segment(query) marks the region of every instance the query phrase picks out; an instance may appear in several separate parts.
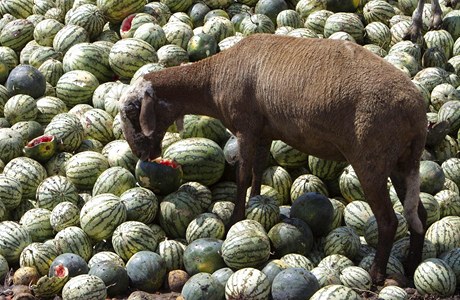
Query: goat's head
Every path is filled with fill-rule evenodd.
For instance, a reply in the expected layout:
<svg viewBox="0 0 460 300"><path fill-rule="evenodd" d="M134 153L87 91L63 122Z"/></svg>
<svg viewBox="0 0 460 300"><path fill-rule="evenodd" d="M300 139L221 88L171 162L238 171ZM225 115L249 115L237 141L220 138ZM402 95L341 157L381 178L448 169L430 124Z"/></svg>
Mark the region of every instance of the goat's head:
<svg viewBox="0 0 460 300"><path fill-rule="evenodd" d="M156 158L161 155L161 143L167 129L174 121L172 106L164 100L157 97L150 82L146 81L142 79L133 84L122 96L120 109L123 133L134 154L142 160L147 160Z"/></svg>

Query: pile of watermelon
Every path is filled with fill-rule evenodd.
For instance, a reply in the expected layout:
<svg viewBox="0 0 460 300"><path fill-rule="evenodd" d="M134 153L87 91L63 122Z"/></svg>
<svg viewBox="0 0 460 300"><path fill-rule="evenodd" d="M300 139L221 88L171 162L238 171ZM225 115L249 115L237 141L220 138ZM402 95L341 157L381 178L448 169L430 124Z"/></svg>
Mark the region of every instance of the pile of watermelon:
<svg viewBox="0 0 460 300"><path fill-rule="evenodd" d="M431 6L426 4L423 10L423 39L419 44L404 40L417 4L416 0L178 0L0 0L0 284L14 289L0 289L0 295L45 299L60 296L64 299L99 299L128 297L133 292L174 292L186 299L359 299L373 295L383 299L405 299L427 295L446 297L460 294L460 160L457 156L460 150L460 6L454 7L441 0L444 29L430 30ZM270 164L264 172L261 195L247 198L246 219L226 229L236 198L234 137L217 118L186 114L182 131L172 123L164 139L162 158L151 162L140 162L130 149L121 132L118 101L131 82L143 74L186 63L192 63L229 48L253 33L283 34L297 37L342 39L358 43L388 61L410 77L424 96L430 128L421 168L421 199L428 213L428 224L422 261L411 282L404 280L404 263L408 257L409 233L401 204L390 181L388 187L398 220L398 227L387 271L393 278L385 287L373 286L368 272L376 250L377 224L352 167L346 163L325 160L300 152L281 141L272 141Z"/></svg>

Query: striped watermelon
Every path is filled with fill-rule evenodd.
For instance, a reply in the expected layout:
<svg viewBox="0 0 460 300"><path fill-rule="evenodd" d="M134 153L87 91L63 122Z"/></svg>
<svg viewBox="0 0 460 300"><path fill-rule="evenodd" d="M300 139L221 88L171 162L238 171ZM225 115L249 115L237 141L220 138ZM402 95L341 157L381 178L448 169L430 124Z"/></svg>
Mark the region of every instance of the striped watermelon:
<svg viewBox="0 0 460 300"><path fill-rule="evenodd" d="M8 263L12 265L17 263L19 259L21 253L23 249L27 246L33 242L27 230L17 223L12 221L4 221L0 223L0 255L4 257Z"/></svg>
<svg viewBox="0 0 460 300"><path fill-rule="evenodd" d="M365 225L364 234L367 244L376 248L378 243L378 236L377 223L376 219L374 215L371 215L368 219ZM397 221L398 219L398 224L396 232L394 239L395 241L407 235L408 233L408 225L406 220L402 214L396 213Z"/></svg>
<svg viewBox="0 0 460 300"><path fill-rule="evenodd" d="M168 40L167 41L165 33L163 29L159 24L153 23L147 23L143 24L136 29L132 37L143 40L147 42L151 45L157 50L161 47L167 44Z"/></svg>
<svg viewBox="0 0 460 300"><path fill-rule="evenodd" d="M276 140L272 142L270 151L273 157L278 164L283 167L288 168L292 168L304 166L308 163L308 155L301 152L293 148L280 140Z"/></svg>
<svg viewBox="0 0 460 300"><path fill-rule="evenodd" d="M179 12L185 12L193 3L193 1L191 0L162 0L159 2L167 6L172 13Z"/></svg>
<svg viewBox="0 0 460 300"><path fill-rule="evenodd" d="M234 272L230 268L226 267L225 267L217 270L212 273L212 277L219 281L223 286L225 286L228 279Z"/></svg>
<svg viewBox="0 0 460 300"><path fill-rule="evenodd" d="M94 139L88 138L89 139L84 139L79 147L76 151L76 153L87 151L94 151L99 153L101 152L103 148L103 144L99 141Z"/></svg>
<svg viewBox="0 0 460 300"><path fill-rule="evenodd" d="M46 82L50 84L54 87L57 83L59 78L64 74L63 66L62 62L56 59L52 58L49 58L43 62L38 68L39 71L44 75ZM58 111L61 112L65 112L63 111ZM37 101L41 99L41 98L37 100Z"/></svg>
<svg viewBox="0 0 460 300"><path fill-rule="evenodd" d="M158 63L166 67L170 67L180 65L180 64L189 62L189 56L187 50L175 44L168 44L159 48L157 53L158 57Z"/></svg>
<svg viewBox="0 0 460 300"><path fill-rule="evenodd" d="M133 174L128 170L122 167L111 167L101 173L94 184L92 191L93 196L100 194L106 193L110 193L119 196L126 191L136 186L136 180Z"/></svg>
<svg viewBox="0 0 460 300"><path fill-rule="evenodd" d="M55 206L51 212L50 219L50 223L53 229L58 232L68 227L73 226L79 226L79 217L80 211L79 207L75 204L71 202L66 201L60 203Z"/></svg>
<svg viewBox="0 0 460 300"><path fill-rule="evenodd" d="M21 51L24 46L33 39L34 26L32 22L26 19L16 19L7 23L3 28L0 33L0 44L3 46L8 47L15 51Z"/></svg>
<svg viewBox="0 0 460 300"><path fill-rule="evenodd" d="M100 8L93 4L83 4L73 9L71 14L66 23L70 25L77 25L83 27L88 33L91 40L94 40L103 30L106 20Z"/></svg>
<svg viewBox="0 0 460 300"><path fill-rule="evenodd" d="M46 96L39 98L36 102L38 110L37 116L35 120L44 126L48 125L51 121L53 117L61 113L67 112L67 107L65 103L60 99L56 97L50 96ZM45 65L48 61L44 63Z"/></svg>
<svg viewBox="0 0 460 300"><path fill-rule="evenodd" d="M275 33L275 25L271 19L267 16L263 14L254 14L244 18L241 22L240 26L240 30L244 37L256 33Z"/></svg>
<svg viewBox="0 0 460 300"><path fill-rule="evenodd" d="M357 293L352 289L348 287L341 285L336 284L332 284L321 288L316 293L312 295L311 300L319 300L323 299L336 300L341 300L345 299L350 300L358 300L362 299L358 293Z"/></svg>
<svg viewBox="0 0 460 300"><path fill-rule="evenodd" d="M58 175L54 175L46 178L41 182L37 188L36 196L37 206L46 209L51 210L57 205L62 202L70 202L76 205L78 202L78 192L74 184L70 180L63 176Z"/></svg>
<svg viewBox="0 0 460 300"><path fill-rule="evenodd" d="M234 273L229 277L225 287L225 299L242 299L261 300L268 299L270 294L270 282L265 274L258 270L253 268L248 267L239 270Z"/></svg>
<svg viewBox="0 0 460 300"><path fill-rule="evenodd" d="M234 24L226 17L217 16L211 18L204 23L203 28L203 33L208 34L214 37L214 38L217 43L228 37L235 35L235 31Z"/></svg>
<svg viewBox="0 0 460 300"><path fill-rule="evenodd" d="M43 276L48 274L50 266L52 262L59 254L57 250L53 246L49 244L35 242L28 245L23 249L20 255L19 262L20 267L34 267L37 271L40 276Z"/></svg>
<svg viewBox="0 0 460 300"><path fill-rule="evenodd" d="M324 251L325 255L341 254L353 259L357 256L361 243L359 237L353 228L345 226L341 226L329 232L325 239L324 247Z"/></svg>
<svg viewBox="0 0 460 300"><path fill-rule="evenodd" d="M186 192L193 196L200 204L201 207L203 211L205 210L211 205L212 201L212 193L210 189L206 186L198 182L194 182L190 181L192 182L187 182L183 184L179 187L178 191L181 191Z"/></svg>
<svg viewBox="0 0 460 300"><path fill-rule="evenodd" d="M61 76L56 84L56 93L57 97L64 101L68 108L70 108L78 104L89 103L92 97L92 94L99 84L99 82L96 76L89 72L84 70L74 70L65 73Z"/></svg>
<svg viewBox="0 0 460 300"><path fill-rule="evenodd" d="M320 288L322 288L330 285L341 284L340 277L340 273L333 269L331 269L324 267L316 267L311 270L311 271L317 279L320 286Z"/></svg>
<svg viewBox="0 0 460 300"><path fill-rule="evenodd" d="M432 294L438 295L444 297L451 296L455 293L456 285L456 277L454 272L448 264L442 260L437 258L431 258L422 262L415 271L414 276L414 284L417 290L421 295Z"/></svg>
<svg viewBox="0 0 460 300"><path fill-rule="evenodd" d="M128 261L134 254L140 251L156 251L159 241L158 236L146 224L136 221L127 221L120 224L114 231L111 240L115 251L124 261Z"/></svg>
<svg viewBox="0 0 460 300"><path fill-rule="evenodd" d="M48 176L57 175L65 176L66 175L65 166L66 162L72 157L72 154L68 152L61 152L59 153L58 153L49 160L45 165Z"/></svg>
<svg viewBox="0 0 460 300"><path fill-rule="evenodd" d="M283 167L279 166L269 166L264 172L262 176L262 184L270 186L277 190L279 194L284 198L281 204L286 204L290 203L290 192L292 184L292 179L290 175ZM231 200L235 199L233 196Z"/></svg>
<svg viewBox="0 0 460 300"><path fill-rule="evenodd" d="M363 16L367 23L376 22L382 22L386 25L390 25L389 24L388 20L395 15L395 11L392 5L386 1L382 0L374 0L366 3L363 8Z"/></svg>
<svg viewBox="0 0 460 300"><path fill-rule="evenodd" d="M64 55L73 45L84 42L90 42L89 33L83 27L76 25L67 24L62 29L57 32L53 40L53 47L56 51L60 52Z"/></svg>
<svg viewBox="0 0 460 300"><path fill-rule="evenodd" d="M364 193L358 178L352 166L350 165L345 168L340 176L339 181L340 191L343 197L349 202L355 201L357 200L361 201L365 201Z"/></svg>
<svg viewBox="0 0 460 300"><path fill-rule="evenodd" d="M143 13L138 13L132 14L126 17L123 21L120 27L120 37L123 39L128 38L132 38L134 34L134 33L141 25L146 24L152 24L156 22L156 18L150 14L141 12Z"/></svg>
<svg viewBox="0 0 460 300"><path fill-rule="evenodd" d="M114 44L109 54L109 63L114 72L121 77L127 78L131 78L139 68L148 63L153 63L158 61L157 52L156 54L155 48L148 43L142 40L133 38L127 38L118 41Z"/></svg>
<svg viewBox="0 0 460 300"><path fill-rule="evenodd" d="M190 222L187 227L185 237L188 244L195 240L201 238L210 238L223 239L225 235L225 226L222 220L216 215L212 213L202 213Z"/></svg>
<svg viewBox="0 0 460 300"><path fill-rule="evenodd" d="M448 190L442 190L440 191L434 195L434 197L437 201L439 205L440 218L442 218L448 216L460 216L460 196L458 193Z"/></svg>
<svg viewBox="0 0 460 300"><path fill-rule="evenodd" d="M198 137L207 138L212 140L219 144L223 143L228 137L228 135L225 128L220 120L211 117L199 115L194 115L188 114L183 117L183 128L180 133L180 137L183 139L187 138Z"/></svg>
<svg viewBox="0 0 460 300"><path fill-rule="evenodd" d="M86 137L94 139L99 141L104 144L106 144L114 139L113 134L112 125L113 127L113 117L108 113L102 109L93 108L89 110L84 113L80 120L85 131Z"/></svg>
<svg viewBox="0 0 460 300"><path fill-rule="evenodd" d="M82 257L86 262L90 259L92 255L92 248L93 244L89 236L80 227L74 226L70 226L65 228L58 232L54 238L57 249L62 253L73 253L78 255Z"/></svg>
<svg viewBox="0 0 460 300"><path fill-rule="evenodd" d="M65 25L54 19L46 19L42 21L41 21L34 27L34 31L33 33L34 39L39 45L43 46L47 46L51 47L53 44L53 40L58 31L62 29Z"/></svg>
<svg viewBox="0 0 460 300"><path fill-rule="evenodd" d="M460 283L460 247L451 250L443 253L444 254L441 254L439 258L446 262L452 269L454 272L456 276L457 286L459 281Z"/></svg>
<svg viewBox="0 0 460 300"><path fill-rule="evenodd" d="M334 271L339 273L343 271L346 267L353 266L354 264L351 259L341 254L332 254L325 257L319 262L317 266L319 267L323 267Z"/></svg>
<svg viewBox="0 0 460 300"><path fill-rule="evenodd" d="M271 259L261 270L267 277L269 280L271 284L272 284L275 277L282 271L290 267L283 261L279 259Z"/></svg>
<svg viewBox="0 0 460 300"><path fill-rule="evenodd" d="M117 227L126 220L126 209L118 197L112 194L106 193L108 194L100 194L95 196L89 201L83 205L80 214L80 224L82 229L94 240L101 240L109 238Z"/></svg>
<svg viewBox="0 0 460 300"><path fill-rule="evenodd" d="M109 168L108 162L106 158L101 154L97 152L91 151L85 151L76 154L69 159L65 166L65 170L67 178L79 189L84 189L88 190L93 188L94 184L99 176L102 172Z"/></svg>
<svg viewBox="0 0 460 300"><path fill-rule="evenodd" d="M84 43L79 43L70 47L63 57L63 70L66 72L74 70L84 70L91 73L102 83L113 79L115 75L109 64L109 51L100 46L95 43ZM94 107L98 109L102 107Z"/></svg>
<svg viewBox="0 0 460 300"><path fill-rule="evenodd" d="M310 192L316 192L324 195L325 196L329 195L327 187L325 183L321 179L314 175L310 174L306 174L298 176L293 182L290 191L290 196L292 203L301 195Z"/></svg>
<svg viewBox="0 0 460 300"><path fill-rule="evenodd" d="M22 197L22 187L21 183L17 180L4 174L0 174L0 187L1 201L5 209L14 209L20 205Z"/></svg>
<svg viewBox="0 0 460 300"><path fill-rule="evenodd" d="M386 286L379 291L378 297L384 300L405 300L409 297L408 296L407 292L402 288L397 286Z"/></svg>
<svg viewBox="0 0 460 300"><path fill-rule="evenodd" d="M456 216L450 216L442 218L438 221L434 222L428 229L425 235L425 239L434 244L436 249L436 253L439 255L445 252L460 246L460 232L458 231L458 227L460 223L460 217Z"/></svg>
<svg viewBox="0 0 460 300"><path fill-rule="evenodd" d="M41 208L33 208L24 213L24 215L20 218L19 222L25 230L27 230L33 242L43 242L48 239L52 238L54 235L54 231L50 223L50 219L51 211L47 209Z"/></svg>
<svg viewBox="0 0 460 300"><path fill-rule="evenodd" d="M233 213L234 208L236 204L230 201L216 201L211 204L207 210L207 211L215 214L227 225L229 222Z"/></svg>
<svg viewBox="0 0 460 300"><path fill-rule="evenodd" d="M264 228L267 232L279 221L280 217L280 210L277 201L271 197L264 195L257 195L250 198L249 199L246 204L246 210L245 214L247 219L254 220L260 223Z"/></svg>
<svg viewBox="0 0 460 300"><path fill-rule="evenodd" d="M304 23L305 27L309 29L314 31L316 34L320 34L323 35L324 31L324 26L327 19L327 18L333 14L333 12L326 10L319 10L309 14Z"/></svg>
<svg viewBox="0 0 460 300"><path fill-rule="evenodd" d="M97 264L105 261L109 261L116 264L117 265L122 267L126 267L124 262L119 255L112 251L101 251L96 253L92 256L88 262L88 266L90 269Z"/></svg>
<svg viewBox="0 0 460 300"><path fill-rule="evenodd" d="M170 240L166 239L160 242L159 241L157 252L165 261L166 268L168 272L174 270L184 269L183 260L184 251L186 246L179 241L175 240Z"/></svg>
<svg viewBox="0 0 460 300"><path fill-rule="evenodd" d="M203 211L199 202L193 196L186 192L182 191L178 191L170 194L163 198L160 204L159 219L160 224L170 238L185 238L188 224Z"/></svg>
<svg viewBox="0 0 460 300"><path fill-rule="evenodd" d="M19 181L22 187L22 194L23 198L28 199L32 199L35 197L36 191L40 183L47 177L46 170L40 163L30 158L26 157L17 157L8 162L4 167L3 174Z"/></svg>
<svg viewBox="0 0 460 300"><path fill-rule="evenodd" d="M280 11L276 17L276 24L277 28L284 26L289 26L293 28L299 28L303 26L302 21L300 15L297 11L290 9L285 9L281 11Z"/></svg>
<svg viewBox="0 0 460 300"><path fill-rule="evenodd" d="M296 253L288 253L280 258L280 259L291 267L296 268L304 268L308 270L312 270L314 268L314 264L313 263L310 259L303 255Z"/></svg>
<svg viewBox="0 0 460 300"><path fill-rule="evenodd" d="M25 0L4 0L0 5L0 11L2 15L5 14L9 14L19 19L24 19L31 15L33 12L33 1Z"/></svg>
<svg viewBox="0 0 460 300"><path fill-rule="evenodd" d="M120 199L125 206L127 210L127 221L138 221L147 224L151 223L154 219L158 211L159 207L159 201L153 192L145 188L139 187L134 187L127 190L120 195Z"/></svg>
<svg viewBox="0 0 460 300"><path fill-rule="evenodd" d="M237 222L230 227L227 232L227 237L229 237L233 235L238 235L239 232L247 230L250 230L265 234L266 234L266 232L264 228L259 222L252 220L245 219L238 222Z"/></svg>
<svg viewBox="0 0 460 300"><path fill-rule="evenodd" d="M270 255L270 242L268 237L264 232L249 230L243 230L237 234L231 235L227 234L227 238L222 245L222 256L226 264L231 268L240 269L250 267L257 267L267 261Z"/></svg>
<svg viewBox="0 0 460 300"><path fill-rule="evenodd" d="M0 159L5 163L7 163L13 159L22 155L22 150L25 144L21 134L10 128L0 128Z"/></svg>
<svg viewBox="0 0 460 300"><path fill-rule="evenodd" d="M365 26L365 34L364 41L369 44L373 44L377 45L386 50L389 48L391 41L391 32L388 26L381 22L371 22Z"/></svg>
<svg viewBox="0 0 460 300"><path fill-rule="evenodd" d="M107 294L105 282L97 276L85 274L83 274L72 278L65 284L62 290L62 298L68 300L76 300L84 298L98 300L102 300L106 299Z"/></svg>
<svg viewBox="0 0 460 300"><path fill-rule="evenodd" d="M362 22L356 14L350 13L336 13L327 18L324 27L324 36L327 38L333 34L333 33L342 31L347 33L351 35L358 43L362 43L364 36L364 26Z"/></svg>
<svg viewBox="0 0 460 300"><path fill-rule="evenodd" d="M101 153L107 158L110 167L119 166L125 168L134 174L136 164L138 159L132 152L128 144L125 140L118 139L108 143L104 147Z"/></svg>
<svg viewBox="0 0 460 300"><path fill-rule="evenodd" d="M122 22L124 18L133 13L141 11L145 4L146 4L144 0L132 0L128 2L120 0L97 0L96 2L97 6L105 17L106 20L113 23L118 23Z"/></svg>
<svg viewBox="0 0 460 300"><path fill-rule="evenodd" d="M111 81L107 82L104 82L99 85L95 90L94 92L93 92L91 105L95 108L99 109L103 109L105 108L104 104L104 100L107 94L111 89L111 88L120 83L121 85L121 82L115 81Z"/></svg>
<svg viewBox="0 0 460 300"><path fill-rule="evenodd" d="M444 52L446 58L449 59L452 55L452 51L454 43L454 41L451 35L448 31L447 31L443 29L439 30L431 30L426 33L423 37L427 48L435 48L435 47Z"/></svg>
<svg viewBox="0 0 460 300"><path fill-rule="evenodd" d="M172 159L182 166L183 174L183 181L196 181L206 185L210 185L217 182L223 174L225 163L224 155L222 149L214 141L204 138L190 138L181 140L173 144L166 149L163 156L166 158Z"/></svg>
<svg viewBox="0 0 460 300"><path fill-rule="evenodd" d="M372 284L372 280L370 275L367 271L362 268L355 266L350 266L343 269L340 274L340 280L344 286L357 290L369 290Z"/></svg>
<svg viewBox="0 0 460 300"><path fill-rule="evenodd" d="M38 110L36 102L34 98L28 95L22 94L18 94L9 98L7 102L5 103L3 112L6 119L11 125L21 121L35 120L38 113Z"/></svg>

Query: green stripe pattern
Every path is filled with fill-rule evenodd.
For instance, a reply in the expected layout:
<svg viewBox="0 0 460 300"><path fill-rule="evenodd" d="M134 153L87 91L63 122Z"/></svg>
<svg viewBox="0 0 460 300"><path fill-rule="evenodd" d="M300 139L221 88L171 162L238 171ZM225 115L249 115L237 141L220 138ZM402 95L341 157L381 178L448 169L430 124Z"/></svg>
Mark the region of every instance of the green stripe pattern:
<svg viewBox="0 0 460 300"><path fill-rule="evenodd" d="M126 208L116 195L106 193L94 196L91 200L84 204L80 213L80 223L81 227L88 235L92 239L98 241L110 238L115 229L126 220Z"/></svg>

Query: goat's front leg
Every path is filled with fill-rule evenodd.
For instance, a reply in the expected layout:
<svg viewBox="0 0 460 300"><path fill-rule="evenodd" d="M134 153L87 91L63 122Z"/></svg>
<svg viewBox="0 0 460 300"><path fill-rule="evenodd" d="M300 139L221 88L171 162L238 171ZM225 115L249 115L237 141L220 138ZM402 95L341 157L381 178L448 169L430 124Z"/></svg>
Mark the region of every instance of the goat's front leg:
<svg viewBox="0 0 460 300"><path fill-rule="evenodd" d="M236 135L238 143L239 149L239 159L237 163L237 174L236 178L237 184L237 196L233 213L232 217L226 227L230 227L237 222L243 220L245 217L245 208L246 196L247 190L250 184L251 176L255 154L257 151L257 146L254 142L255 138L238 133Z"/></svg>
<svg viewBox="0 0 460 300"><path fill-rule="evenodd" d="M422 20L423 14L424 0L419 0L418 5L416 9L413 14L412 21L412 23L408 30L408 31L404 37L405 40L409 39L413 42L418 44L422 36L423 18Z"/></svg>
<svg viewBox="0 0 460 300"><path fill-rule="evenodd" d="M432 0L431 4L431 8L433 16L431 21L430 28L431 29L437 30L441 29L442 21L442 10L439 3L439 0Z"/></svg>
<svg viewBox="0 0 460 300"><path fill-rule="evenodd" d="M262 178L264 170L267 166L270 153L271 140L265 140L260 142L256 150L253 164L252 173L252 180L250 197L260 194L261 190Z"/></svg>

